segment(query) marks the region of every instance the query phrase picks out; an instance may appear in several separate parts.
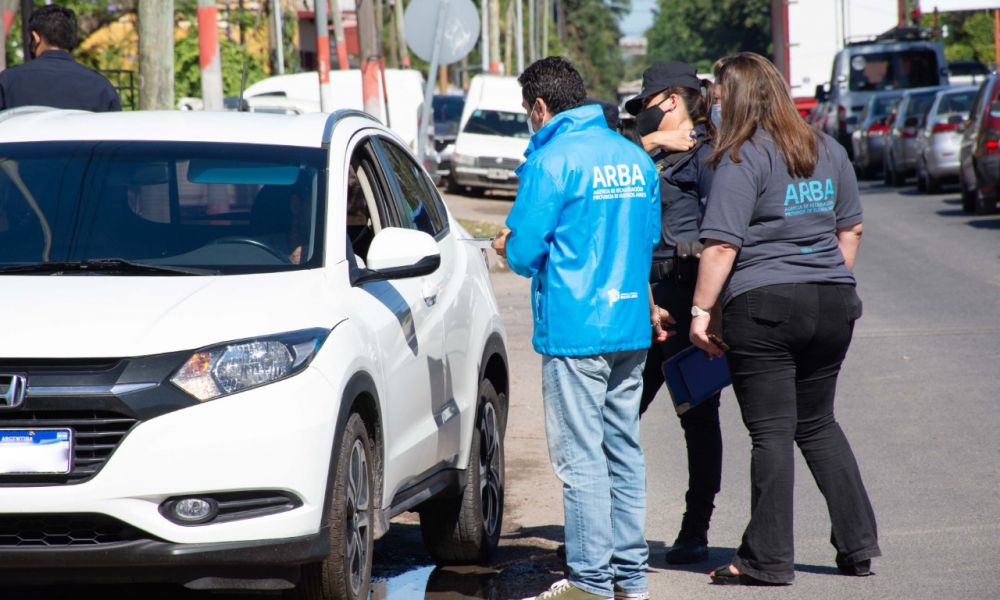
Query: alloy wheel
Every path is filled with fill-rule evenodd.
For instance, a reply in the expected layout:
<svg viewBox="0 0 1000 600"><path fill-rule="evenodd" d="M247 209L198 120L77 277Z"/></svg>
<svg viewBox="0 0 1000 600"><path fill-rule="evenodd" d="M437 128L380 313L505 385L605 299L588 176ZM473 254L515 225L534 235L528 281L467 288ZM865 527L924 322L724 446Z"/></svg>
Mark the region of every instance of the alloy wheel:
<svg viewBox="0 0 1000 600"><path fill-rule="evenodd" d="M489 537L495 534L500 519L502 486L500 433L499 435L496 411L492 403L485 403L478 424L480 444L479 478L484 529Z"/></svg>
<svg viewBox="0 0 1000 600"><path fill-rule="evenodd" d="M350 575L350 584L355 597L359 596L364 583L365 570L368 560L368 547L367 542L371 520L370 484L368 474L367 457L362 440L357 439L352 446L349 467L346 498L347 502L346 520L347 544L346 551Z"/></svg>

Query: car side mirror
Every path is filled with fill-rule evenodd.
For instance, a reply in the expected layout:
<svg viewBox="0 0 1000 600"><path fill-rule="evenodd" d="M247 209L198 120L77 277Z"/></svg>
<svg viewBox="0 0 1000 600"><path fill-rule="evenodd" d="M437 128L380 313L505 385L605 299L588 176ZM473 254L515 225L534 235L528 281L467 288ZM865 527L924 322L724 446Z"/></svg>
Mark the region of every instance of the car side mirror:
<svg viewBox="0 0 1000 600"><path fill-rule="evenodd" d="M828 93L826 89L824 84L820 84L815 87L815 97L818 103L826 102L828 98Z"/></svg>
<svg viewBox="0 0 1000 600"><path fill-rule="evenodd" d="M356 279L354 283L378 279L391 279L416 277L430 274L437 270L441 263L440 251L434 238L428 234L419 230L398 228L384 228L373 238L368 251L366 261L367 270Z"/></svg>

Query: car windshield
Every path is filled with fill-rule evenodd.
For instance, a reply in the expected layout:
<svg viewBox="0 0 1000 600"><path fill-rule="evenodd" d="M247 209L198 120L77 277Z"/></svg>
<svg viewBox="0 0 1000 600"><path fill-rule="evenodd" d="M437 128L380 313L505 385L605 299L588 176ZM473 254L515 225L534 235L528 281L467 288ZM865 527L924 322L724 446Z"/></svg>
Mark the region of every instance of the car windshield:
<svg viewBox="0 0 1000 600"><path fill-rule="evenodd" d="M930 49L856 54L850 58L850 91L873 91L934 86L940 84L936 53Z"/></svg>
<svg viewBox="0 0 1000 600"><path fill-rule="evenodd" d="M530 136L527 124L527 115L522 112L509 112L489 110L476 110L471 115L463 131L468 133L520 138L529 138Z"/></svg>
<svg viewBox="0 0 1000 600"><path fill-rule="evenodd" d="M933 102L935 95L933 91L928 93L912 94L905 109L904 117L917 116L923 116L927 114Z"/></svg>
<svg viewBox="0 0 1000 600"><path fill-rule="evenodd" d="M285 271L322 265L323 202L325 152L315 149L243 144L107 141L0 143L0 272L42 272L47 266L91 263L163 268L177 272L230 274ZM104 268L99 272L113 274L120 271Z"/></svg>
<svg viewBox="0 0 1000 600"><path fill-rule="evenodd" d="M456 123L460 121L462 112L464 105L464 99L460 96L435 96L432 102L434 114L434 121L438 123L447 122L452 122Z"/></svg>
<svg viewBox="0 0 1000 600"><path fill-rule="evenodd" d="M968 113L977 91L969 91L965 92L947 94L943 95L938 104L936 112L940 114Z"/></svg>

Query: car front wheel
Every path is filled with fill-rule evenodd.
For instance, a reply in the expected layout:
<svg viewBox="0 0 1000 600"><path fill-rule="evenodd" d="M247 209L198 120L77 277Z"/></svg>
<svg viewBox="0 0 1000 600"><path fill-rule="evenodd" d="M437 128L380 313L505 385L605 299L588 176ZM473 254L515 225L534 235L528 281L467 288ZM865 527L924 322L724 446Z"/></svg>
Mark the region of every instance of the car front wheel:
<svg viewBox="0 0 1000 600"><path fill-rule="evenodd" d="M355 413L348 420L338 453L330 518L331 554L322 562L302 566L300 584L287 596L295 600L368 600L372 563L373 543L372 450L367 430L361 416Z"/></svg>
<svg viewBox="0 0 1000 600"><path fill-rule="evenodd" d="M479 404L463 492L460 497L435 499L424 504L419 510L422 536L427 550L438 564L461 564L484 563L490 559L498 544L502 523L504 500L504 451L499 412L500 400L494 387L488 379L480 383Z"/></svg>

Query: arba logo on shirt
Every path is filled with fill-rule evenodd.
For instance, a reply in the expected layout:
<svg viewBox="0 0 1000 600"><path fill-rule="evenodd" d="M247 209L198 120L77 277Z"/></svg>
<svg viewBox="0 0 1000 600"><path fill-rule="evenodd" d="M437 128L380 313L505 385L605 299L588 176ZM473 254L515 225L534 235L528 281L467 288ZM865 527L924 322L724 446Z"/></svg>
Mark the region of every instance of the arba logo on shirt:
<svg viewBox="0 0 1000 600"><path fill-rule="evenodd" d="M788 184L784 203L786 217L832 211L836 200L836 189L832 179L828 178L822 181L816 179Z"/></svg>

